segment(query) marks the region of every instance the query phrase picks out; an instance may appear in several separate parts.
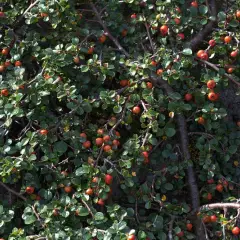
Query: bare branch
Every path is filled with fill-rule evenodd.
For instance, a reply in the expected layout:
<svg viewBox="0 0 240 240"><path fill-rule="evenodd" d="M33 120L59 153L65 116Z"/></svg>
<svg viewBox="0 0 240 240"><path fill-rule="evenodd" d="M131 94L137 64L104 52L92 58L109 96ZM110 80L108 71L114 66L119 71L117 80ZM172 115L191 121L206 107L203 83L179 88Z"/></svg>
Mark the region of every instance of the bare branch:
<svg viewBox="0 0 240 240"><path fill-rule="evenodd" d="M189 136L194 135L200 135L205 136L209 138L214 138L214 136L210 134L203 132L189 132L188 134Z"/></svg>
<svg viewBox="0 0 240 240"><path fill-rule="evenodd" d="M125 115L127 107L127 104L129 100L126 101L126 102L123 110L121 116L116 123L110 130L109 133L110 131L110 135L112 135L114 130L117 128L122 121Z"/></svg>
<svg viewBox="0 0 240 240"><path fill-rule="evenodd" d="M153 55L156 51L154 47L154 44L153 44L151 36L149 31L149 27L147 23L145 23L145 27L147 32L148 37L151 47Z"/></svg>
<svg viewBox="0 0 240 240"><path fill-rule="evenodd" d="M94 218L94 215L87 203L81 198L81 202L84 204L92 218Z"/></svg>
<svg viewBox="0 0 240 240"><path fill-rule="evenodd" d="M173 231L173 225L175 218L173 215L171 218L171 221L169 223L168 238L170 240L174 239L173 238L172 229Z"/></svg>
<svg viewBox="0 0 240 240"><path fill-rule="evenodd" d="M205 28L200 31L190 42L190 46L193 51L194 51L198 48L199 44L201 44L205 37L209 35L212 32L215 25L217 21L217 15L216 0L212 0L209 2L210 8L211 6L211 11L213 19L214 20L210 20L210 21L205 27Z"/></svg>
<svg viewBox="0 0 240 240"><path fill-rule="evenodd" d="M204 205L199 208L199 211L210 210L222 208L220 209L229 208L239 209L240 207L240 203L214 203L212 204L208 204Z"/></svg>
<svg viewBox="0 0 240 240"><path fill-rule="evenodd" d="M214 70L218 72L219 72L219 69L216 65L204 60L198 59L197 60L204 63L208 66L212 68ZM227 78L239 87L240 87L240 82L236 81L234 78L229 75L230 74L225 73L224 76Z"/></svg>
<svg viewBox="0 0 240 240"><path fill-rule="evenodd" d="M6 189L7 191L12 193L20 198L24 201L27 201L27 198L26 198L19 193L14 190L9 188L7 185L2 182L0 182L0 185Z"/></svg>
<svg viewBox="0 0 240 240"><path fill-rule="evenodd" d="M91 2L90 4L100 24L103 28L106 34L113 42L120 51L127 57L129 57L130 56L127 51L123 48L119 42L111 33L103 21L100 14L97 9L94 3Z"/></svg>

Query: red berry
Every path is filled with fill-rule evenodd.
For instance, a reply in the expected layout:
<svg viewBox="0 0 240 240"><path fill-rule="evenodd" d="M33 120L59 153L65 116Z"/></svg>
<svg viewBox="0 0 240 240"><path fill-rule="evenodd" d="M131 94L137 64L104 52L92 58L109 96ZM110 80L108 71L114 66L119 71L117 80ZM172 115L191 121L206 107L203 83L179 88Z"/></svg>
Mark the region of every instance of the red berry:
<svg viewBox="0 0 240 240"><path fill-rule="evenodd" d="M233 50L230 54L231 57L236 58L238 54L238 51L236 49L234 52Z"/></svg>
<svg viewBox="0 0 240 240"><path fill-rule="evenodd" d="M18 67L22 65L21 61L16 61L15 63L15 67Z"/></svg>
<svg viewBox="0 0 240 240"><path fill-rule="evenodd" d="M133 19L136 19L137 15L135 13L131 15L132 20Z"/></svg>
<svg viewBox="0 0 240 240"><path fill-rule="evenodd" d="M166 36L168 32L168 26L166 25L164 25L160 27L160 31L162 35L162 36Z"/></svg>
<svg viewBox="0 0 240 240"><path fill-rule="evenodd" d="M105 203L103 199L99 199L97 203L98 205L103 206L104 206Z"/></svg>
<svg viewBox="0 0 240 240"><path fill-rule="evenodd" d="M7 97L9 94L8 90L6 89L2 89L1 91L1 95Z"/></svg>
<svg viewBox="0 0 240 240"><path fill-rule="evenodd" d="M218 95L216 93L212 92L208 94L208 99L211 101L216 101L218 99Z"/></svg>
<svg viewBox="0 0 240 240"><path fill-rule="evenodd" d="M111 185L112 183L113 178L112 175L108 174L106 174L105 177L105 182L107 185Z"/></svg>
<svg viewBox="0 0 240 240"><path fill-rule="evenodd" d="M28 187L30 186L26 187L26 191L25 189L26 193L31 194L33 194L34 190L34 187Z"/></svg>
<svg viewBox="0 0 240 240"><path fill-rule="evenodd" d="M135 235L129 235L127 239L128 240L135 240L136 239Z"/></svg>
<svg viewBox="0 0 240 240"><path fill-rule="evenodd" d="M235 235L239 235L240 231L240 228L238 227L234 227L232 230L232 234Z"/></svg>
<svg viewBox="0 0 240 240"><path fill-rule="evenodd" d="M184 97L185 101L191 101L193 97L192 94L188 93L187 94L186 93Z"/></svg>
<svg viewBox="0 0 240 240"><path fill-rule="evenodd" d="M176 234L178 237L183 237L184 236L184 232L182 231Z"/></svg>
<svg viewBox="0 0 240 240"><path fill-rule="evenodd" d="M186 227L188 231L192 231L193 225L190 223L189 222L186 226Z"/></svg>
<svg viewBox="0 0 240 240"><path fill-rule="evenodd" d="M223 185L222 184L218 184L216 187L216 189L218 192L222 192L223 190Z"/></svg>
<svg viewBox="0 0 240 240"><path fill-rule="evenodd" d="M214 183L214 179L212 178L213 179L209 179L207 180L208 184L213 184Z"/></svg>
<svg viewBox="0 0 240 240"><path fill-rule="evenodd" d="M210 200L208 201L212 200L212 194L211 193L207 193L207 200Z"/></svg>
<svg viewBox="0 0 240 240"><path fill-rule="evenodd" d="M179 18L175 18L174 21L178 26L181 22L181 19Z"/></svg>
<svg viewBox="0 0 240 240"><path fill-rule="evenodd" d="M210 221L212 222L216 222L217 220L217 219L216 215L212 215L211 217L210 215Z"/></svg>
<svg viewBox="0 0 240 240"><path fill-rule="evenodd" d="M133 107L132 111L134 114L138 114L142 111L141 110L139 106L134 106L136 107Z"/></svg>
<svg viewBox="0 0 240 240"><path fill-rule="evenodd" d="M212 39L210 41L209 39L209 44L212 48L213 47L216 45L216 41Z"/></svg>
<svg viewBox="0 0 240 240"><path fill-rule="evenodd" d="M185 36L183 33L180 33L176 35L182 40L184 40Z"/></svg>
<svg viewBox="0 0 240 240"><path fill-rule="evenodd" d="M193 1L192 3L191 1L191 6L197 8L198 6L198 5L197 1Z"/></svg>
<svg viewBox="0 0 240 240"><path fill-rule="evenodd" d="M216 87L216 84L214 80L209 80L207 83L207 87L210 89L212 89Z"/></svg>
<svg viewBox="0 0 240 240"><path fill-rule="evenodd" d="M232 41L232 37L231 36L227 36L224 38L224 42L227 44L231 42Z"/></svg>
<svg viewBox="0 0 240 240"><path fill-rule="evenodd" d="M1 11L0 12L0 18L1 18L5 17L5 13Z"/></svg>
<svg viewBox="0 0 240 240"><path fill-rule="evenodd" d="M3 50L2 48L2 54L4 55L8 55L9 51L9 49L8 48L4 48Z"/></svg>
<svg viewBox="0 0 240 240"><path fill-rule="evenodd" d="M48 134L48 130L44 129L42 129L38 132L42 135L47 135Z"/></svg>

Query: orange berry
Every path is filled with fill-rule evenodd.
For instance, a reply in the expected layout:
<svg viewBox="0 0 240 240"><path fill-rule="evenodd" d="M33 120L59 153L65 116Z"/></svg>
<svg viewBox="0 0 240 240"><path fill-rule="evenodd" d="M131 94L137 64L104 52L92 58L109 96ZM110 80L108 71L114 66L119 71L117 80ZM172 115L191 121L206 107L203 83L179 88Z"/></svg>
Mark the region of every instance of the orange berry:
<svg viewBox="0 0 240 240"><path fill-rule="evenodd" d="M114 141L113 139L112 145L115 146L119 146L120 144L120 142L119 141L115 139Z"/></svg>
<svg viewBox="0 0 240 240"><path fill-rule="evenodd" d="M103 138L103 141L106 143L110 141L110 136L109 135L105 135Z"/></svg>
<svg viewBox="0 0 240 240"><path fill-rule="evenodd" d="M94 48L95 47L90 47L88 50L88 54L93 54Z"/></svg>
<svg viewBox="0 0 240 240"><path fill-rule="evenodd" d="M16 61L15 63L15 67L18 67L22 65L21 61Z"/></svg>
<svg viewBox="0 0 240 240"><path fill-rule="evenodd" d="M164 25L160 27L160 31L162 35L162 36L166 36L168 32L168 26L166 25Z"/></svg>
<svg viewBox="0 0 240 240"><path fill-rule="evenodd" d="M153 85L151 82L148 82L147 81L146 86L148 89L152 89Z"/></svg>
<svg viewBox="0 0 240 240"><path fill-rule="evenodd" d="M26 191L25 189L26 193L31 194L33 194L34 190L35 190L34 187L32 187L28 186L27 188L26 186Z"/></svg>
<svg viewBox="0 0 240 240"><path fill-rule="evenodd" d="M6 89L2 89L1 91L1 95L7 97L9 94L8 90Z"/></svg>
<svg viewBox="0 0 240 240"><path fill-rule="evenodd" d="M77 56L76 55L73 59L73 60L75 64L79 64L80 62L80 58Z"/></svg>
<svg viewBox="0 0 240 240"><path fill-rule="evenodd" d="M5 70L5 66L4 65L0 65L0 73L4 72Z"/></svg>
<svg viewBox="0 0 240 240"><path fill-rule="evenodd" d="M102 43L104 43L105 42L107 38L106 35L103 34L103 35L99 37L99 41Z"/></svg>
<svg viewBox="0 0 240 240"><path fill-rule="evenodd" d="M48 134L48 130L44 129L42 129L38 132L42 135L47 135Z"/></svg>
<svg viewBox="0 0 240 240"><path fill-rule="evenodd" d="M158 74L156 75L160 75L158 76L162 75L163 71L163 69L158 69L156 73Z"/></svg>
<svg viewBox="0 0 240 240"><path fill-rule="evenodd" d="M68 193L72 192L72 187L70 186L65 186L64 189L65 192Z"/></svg>
<svg viewBox="0 0 240 240"><path fill-rule="evenodd" d="M93 195L93 189L92 188L88 188L85 193L90 196Z"/></svg>
<svg viewBox="0 0 240 240"><path fill-rule="evenodd" d="M175 18L174 21L178 26L181 22L180 18Z"/></svg>
<svg viewBox="0 0 240 240"><path fill-rule="evenodd" d="M198 124L204 125L205 123L205 119L203 117L199 117L198 122Z"/></svg>
<svg viewBox="0 0 240 240"><path fill-rule="evenodd" d="M95 141L97 146L101 146L103 143L103 138L96 138L96 140Z"/></svg>
<svg viewBox="0 0 240 240"><path fill-rule="evenodd" d="M3 50L2 48L2 54L4 55L8 55L9 51L9 49L8 48L4 48Z"/></svg>
<svg viewBox="0 0 240 240"><path fill-rule="evenodd" d="M227 44L231 42L232 41L232 37L231 36L227 36L224 38L224 42Z"/></svg>
<svg viewBox="0 0 240 240"><path fill-rule="evenodd" d="M217 94L213 92L212 92L208 94L208 99L211 101L216 101L218 98Z"/></svg>
<svg viewBox="0 0 240 240"><path fill-rule="evenodd" d="M104 145L104 152L110 152L112 150L110 145L106 145L105 147Z"/></svg>
<svg viewBox="0 0 240 240"><path fill-rule="evenodd" d="M222 184L218 184L216 187L216 189L218 192L222 192L223 190L223 185Z"/></svg>
<svg viewBox="0 0 240 240"><path fill-rule="evenodd" d="M121 80L120 83L121 86L124 87L128 85L129 85L129 81L127 80Z"/></svg>
<svg viewBox="0 0 240 240"><path fill-rule="evenodd" d="M83 147L87 149L90 148L91 144L91 142L90 141L86 141L83 143Z"/></svg>
<svg viewBox="0 0 240 240"><path fill-rule="evenodd" d="M98 129L97 132L97 134L102 135L104 134L104 130L102 129Z"/></svg>
<svg viewBox="0 0 240 240"><path fill-rule="evenodd" d="M133 107L132 111L134 114L138 114L142 111L141 110L139 106L134 106L136 107Z"/></svg>
<svg viewBox="0 0 240 240"><path fill-rule="evenodd" d="M127 34L127 30L125 28L124 30L122 30L121 34L124 38Z"/></svg>
<svg viewBox="0 0 240 240"><path fill-rule="evenodd" d="M212 89L216 87L216 84L214 80L209 80L207 83L207 87L210 89Z"/></svg>

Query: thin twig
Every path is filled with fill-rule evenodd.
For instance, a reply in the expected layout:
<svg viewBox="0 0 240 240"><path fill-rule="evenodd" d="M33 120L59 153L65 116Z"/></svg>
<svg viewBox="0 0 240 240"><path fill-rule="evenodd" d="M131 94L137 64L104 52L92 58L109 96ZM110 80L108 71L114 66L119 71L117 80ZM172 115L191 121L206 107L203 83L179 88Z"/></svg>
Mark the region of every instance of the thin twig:
<svg viewBox="0 0 240 240"><path fill-rule="evenodd" d="M94 215L87 203L81 198L81 202L84 204L92 218L94 218Z"/></svg>
<svg viewBox="0 0 240 240"><path fill-rule="evenodd" d="M138 216L138 205L137 207L138 202L136 198L135 203L135 215L137 223L140 224L140 222Z"/></svg>
<svg viewBox="0 0 240 240"><path fill-rule="evenodd" d="M128 104L129 100L127 100L123 109L121 116L116 123L110 130L109 132L111 136L112 134L113 136L113 131L117 128L122 121L125 115L127 107L127 102Z"/></svg>
<svg viewBox="0 0 240 240"><path fill-rule="evenodd" d="M99 160L102 155L104 147L102 146L98 155L97 159L94 164L94 166L98 166L98 164Z"/></svg>
<svg viewBox="0 0 240 240"><path fill-rule="evenodd" d="M115 169L118 174L124 177L122 173L118 170L115 164L108 160L109 159L104 158L104 161L108 163Z"/></svg>
<svg viewBox="0 0 240 240"><path fill-rule="evenodd" d="M35 205L31 206L31 207L33 211L33 212L37 218L37 219L40 223L43 228L45 228L45 226L40 217L35 208Z"/></svg>
<svg viewBox="0 0 240 240"><path fill-rule="evenodd" d="M220 208L222 209L226 208L230 208L239 209L240 207L240 203L214 203L212 204L208 204L204 205L199 208L199 211L211 210Z"/></svg>
<svg viewBox="0 0 240 240"><path fill-rule="evenodd" d="M148 24L145 22L145 24L144 24L146 29L149 41L151 46L152 52L154 54L156 52L154 46L154 44L153 44L151 36L149 30Z"/></svg>
<svg viewBox="0 0 240 240"><path fill-rule="evenodd" d="M127 57L129 57L130 56L126 50L122 47L118 40L114 37L113 36L103 21L100 14L97 9L94 3L90 2L90 4L100 24L103 28L106 34L113 42L120 51Z"/></svg>
<svg viewBox="0 0 240 240"><path fill-rule="evenodd" d="M214 136L210 134L203 132L189 132L188 134L189 136L194 135L201 135L205 136L209 138L214 138Z"/></svg>
<svg viewBox="0 0 240 240"><path fill-rule="evenodd" d="M20 198L24 201L27 201L27 198L24 197L19 193L14 190L9 188L7 185L2 182L0 182L0 185L6 189L7 191L12 193Z"/></svg>
<svg viewBox="0 0 240 240"><path fill-rule="evenodd" d="M35 2L31 3L27 9L26 9L22 15L18 20L19 23L31 9L41 0L36 0Z"/></svg>
<svg viewBox="0 0 240 240"><path fill-rule="evenodd" d="M198 59L197 60L204 63L208 66L212 68L214 70L218 72L219 72L219 69L216 65L204 60ZM224 76L227 78L239 87L240 87L240 82L236 81L234 78L229 75L230 74L225 73Z"/></svg>
<svg viewBox="0 0 240 240"><path fill-rule="evenodd" d="M171 221L169 223L169 227L168 236L169 240L172 240L173 238L172 229L173 231L173 225L175 218L173 215L171 218Z"/></svg>

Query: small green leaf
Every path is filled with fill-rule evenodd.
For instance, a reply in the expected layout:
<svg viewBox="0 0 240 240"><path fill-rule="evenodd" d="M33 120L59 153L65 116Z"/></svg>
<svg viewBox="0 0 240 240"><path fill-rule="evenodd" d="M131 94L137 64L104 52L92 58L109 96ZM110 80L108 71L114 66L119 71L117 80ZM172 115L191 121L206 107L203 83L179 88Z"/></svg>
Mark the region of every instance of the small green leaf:
<svg viewBox="0 0 240 240"><path fill-rule="evenodd" d="M81 71L84 72L88 72L89 68L87 65L82 65L81 67Z"/></svg>
<svg viewBox="0 0 240 240"><path fill-rule="evenodd" d="M175 135L176 131L174 128L169 128L165 129L165 132L168 137L171 137Z"/></svg>
<svg viewBox="0 0 240 240"><path fill-rule="evenodd" d="M173 185L170 183L166 183L165 185L164 183L164 188L167 190L172 190L173 189Z"/></svg>
<svg viewBox="0 0 240 240"><path fill-rule="evenodd" d="M199 10L200 14L205 15L208 11L208 7L204 5L201 5L199 8Z"/></svg>
<svg viewBox="0 0 240 240"><path fill-rule="evenodd" d="M28 225L34 223L36 221L36 217L33 215L29 215L31 216L25 216L24 221L26 225Z"/></svg>
<svg viewBox="0 0 240 240"><path fill-rule="evenodd" d="M225 21L226 19L226 14L223 12L219 12L218 15L218 19L221 21Z"/></svg>
<svg viewBox="0 0 240 240"><path fill-rule="evenodd" d="M192 50L189 48L185 48L182 53L185 55L192 55Z"/></svg>
<svg viewBox="0 0 240 240"><path fill-rule="evenodd" d="M97 212L94 217L95 217L95 220L98 221L104 220L104 214L100 212Z"/></svg>
<svg viewBox="0 0 240 240"><path fill-rule="evenodd" d="M115 114L116 113L120 113L122 111L122 107L120 106L114 106L113 110Z"/></svg>

